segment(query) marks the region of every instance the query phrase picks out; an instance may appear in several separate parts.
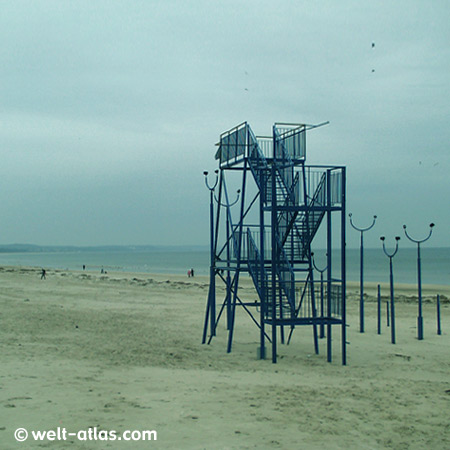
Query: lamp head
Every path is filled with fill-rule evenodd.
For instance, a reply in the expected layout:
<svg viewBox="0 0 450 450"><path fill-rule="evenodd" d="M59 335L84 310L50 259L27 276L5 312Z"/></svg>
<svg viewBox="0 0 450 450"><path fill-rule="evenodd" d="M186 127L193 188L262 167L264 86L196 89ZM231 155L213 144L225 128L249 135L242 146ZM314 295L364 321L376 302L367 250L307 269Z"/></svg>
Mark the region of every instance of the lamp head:
<svg viewBox="0 0 450 450"><path fill-rule="evenodd" d="M381 236L380 239L381 241L385 241L385 236Z"/></svg>
<svg viewBox="0 0 450 450"><path fill-rule="evenodd" d="M205 177L206 176L208 175L208 171L204 171L203 173Z"/></svg>
<svg viewBox="0 0 450 450"><path fill-rule="evenodd" d="M377 219L377 215L374 215L373 218L376 219Z"/></svg>
<svg viewBox="0 0 450 450"><path fill-rule="evenodd" d="M401 239L400 236L396 236L395 239L397 241L399 241Z"/></svg>
<svg viewBox="0 0 450 450"><path fill-rule="evenodd" d="M432 228L436 225L434 223L430 223L429 227L430 225L430 228Z"/></svg>
<svg viewBox="0 0 450 450"><path fill-rule="evenodd" d="M407 228L405 224L403 225L403 229L407 230L405 229Z"/></svg>
<svg viewBox="0 0 450 450"><path fill-rule="evenodd" d="M351 218L352 217L352 213L349 213L349 217Z"/></svg>
<svg viewBox="0 0 450 450"><path fill-rule="evenodd" d="M213 172L217 175L219 172L219 170L217 169Z"/></svg>

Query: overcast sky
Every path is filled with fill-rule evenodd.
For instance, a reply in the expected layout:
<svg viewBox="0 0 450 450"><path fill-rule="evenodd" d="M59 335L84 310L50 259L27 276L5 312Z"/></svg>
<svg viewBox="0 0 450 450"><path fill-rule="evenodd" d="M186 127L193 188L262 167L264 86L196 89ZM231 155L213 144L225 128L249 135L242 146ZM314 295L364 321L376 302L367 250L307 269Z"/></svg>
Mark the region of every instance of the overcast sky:
<svg viewBox="0 0 450 450"><path fill-rule="evenodd" d="M370 225L373 214L380 216L375 228L366 235L366 246L379 246L379 235L386 234L389 243L406 222L413 237L426 237L431 220L437 224L428 246L450 246L450 44L450 1L398 1L201 1L179 0L74 1L2 0L0 4L0 243L30 243L48 245L167 244L208 244L209 197L201 172L216 169L214 154L220 133L246 120L257 134L270 134L273 122L317 123L329 120L330 125L308 133L307 162L346 165L348 173L347 208L358 226ZM358 247L359 235L348 227L348 246Z"/></svg>

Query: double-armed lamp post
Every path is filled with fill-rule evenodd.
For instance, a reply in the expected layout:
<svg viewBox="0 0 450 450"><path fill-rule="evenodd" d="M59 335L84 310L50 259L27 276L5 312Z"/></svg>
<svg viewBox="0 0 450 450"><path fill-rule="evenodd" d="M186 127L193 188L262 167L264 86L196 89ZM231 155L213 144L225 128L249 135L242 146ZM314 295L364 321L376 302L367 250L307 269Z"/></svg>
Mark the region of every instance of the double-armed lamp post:
<svg viewBox="0 0 450 450"><path fill-rule="evenodd" d="M403 227L406 237L412 242L417 244L417 265L418 287L418 317L417 321L418 335L418 340L423 340L423 327L422 304L422 293L421 270L421 263L420 244L425 242L431 237L434 225L434 223L430 223L429 228L430 226L429 235L424 239L420 240L416 240L411 237L408 233L406 229L406 225L403 225Z"/></svg>
<svg viewBox="0 0 450 450"><path fill-rule="evenodd" d="M349 214L350 222L351 226L356 230L360 232L360 332L364 334L364 280L363 276L364 270L364 248L363 233L369 230L374 227L377 217L376 215L373 216L373 220L372 224L368 227L364 228L360 228L355 226L352 220L352 213Z"/></svg>
<svg viewBox="0 0 450 450"><path fill-rule="evenodd" d="M215 249L214 242L214 191L218 183L218 175L219 171L215 169L215 181L211 186L208 182L208 172L204 170L205 182L206 186L210 192L210 282L208 298L207 315L210 315L210 332L211 336L215 336L215 325L216 321L215 302L215 276L214 272L215 268L214 253ZM206 342L208 318L205 321L205 326L203 332L202 344Z"/></svg>
<svg viewBox="0 0 450 450"><path fill-rule="evenodd" d="M395 334L395 313L394 292L393 269L393 264L392 259L396 254L398 250L398 242L400 239L399 235L395 237L396 243L395 249L393 253L389 254L386 250L385 245L385 237L381 235L380 239L382 242L384 254L389 258L390 262L390 303L391 325L391 343L394 344L396 343Z"/></svg>

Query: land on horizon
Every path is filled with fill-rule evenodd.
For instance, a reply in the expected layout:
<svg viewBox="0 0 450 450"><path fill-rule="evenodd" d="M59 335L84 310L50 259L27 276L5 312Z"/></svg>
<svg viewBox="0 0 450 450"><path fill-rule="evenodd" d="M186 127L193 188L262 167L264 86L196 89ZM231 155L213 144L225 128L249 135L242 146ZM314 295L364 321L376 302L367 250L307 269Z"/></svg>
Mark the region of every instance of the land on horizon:
<svg viewBox="0 0 450 450"><path fill-rule="evenodd" d="M17 253L21 252L25 253L30 252L61 252L76 251L80 252L87 251L91 252L100 251L156 251L160 250L165 251L176 251L181 250L188 251L204 251L208 250L208 245L104 245L94 246L88 245L84 246L66 245L46 245L24 244L0 244L0 253Z"/></svg>
<svg viewBox="0 0 450 450"><path fill-rule="evenodd" d="M156 251L160 250L165 251L209 251L209 244L197 244L157 245L153 244L143 245L142 244L136 245L128 244L130 245L45 245L14 243L12 244L0 244L0 253L55 252L79 251L80 252L87 251L91 252L96 251ZM447 249L450 251L450 247L426 246L420 250ZM365 250L379 250L381 247L365 247ZM404 245L403 249L414 249L417 247L410 245ZM347 247L347 250L359 250L358 247ZM315 251L326 251L326 249L315 249ZM337 253L340 249L334 249Z"/></svg>

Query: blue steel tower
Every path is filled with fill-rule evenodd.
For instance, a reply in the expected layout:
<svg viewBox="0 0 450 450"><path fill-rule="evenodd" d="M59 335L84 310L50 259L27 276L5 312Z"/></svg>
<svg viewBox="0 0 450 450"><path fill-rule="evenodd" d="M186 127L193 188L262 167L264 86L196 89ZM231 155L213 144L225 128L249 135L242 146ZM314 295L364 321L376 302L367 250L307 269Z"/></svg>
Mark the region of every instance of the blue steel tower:
<svg viewBox="0 0 450 450"><path fill-rule="evenodd" d="M315 352L319 353L317 326L326 327L327 347L327 361L332 361L332 326L337 325L340 329L342 364L346 364L346 308L345 207L346 177L345 166L306 166L306 132L318 126L275 123L270 137L256 137L246 122L222 133L215 158L219 161L219 178L215 200L215 220L211 227L211 259L210 282L203 333L203 343L207 342L207 333L210 328L209 343L214 336L223 311L226 311L228 338L227 351L231 352L235 323L236 311L239 306L247 312L260 331L259 357L265 358L267 344L271 344L272 362L277 360L277 336L284 343L286 326L289 331L288 343L296 326L311 325ZM325 286L325 308L319 314L316 304L316 289L313 275L312 246L321 226L325 228L321 235L326 237L327 264ZM239 289L241 274L252 278L258 301L250 302L243 300ZM233 210L229 200L230 186L237 183L240 190L240 198ZM217 300L216 278L224 283L226 293L223 300ZM338 260L338 270L334 274L332 262ZM338 252L337 259L332 256Z"/></svg>

